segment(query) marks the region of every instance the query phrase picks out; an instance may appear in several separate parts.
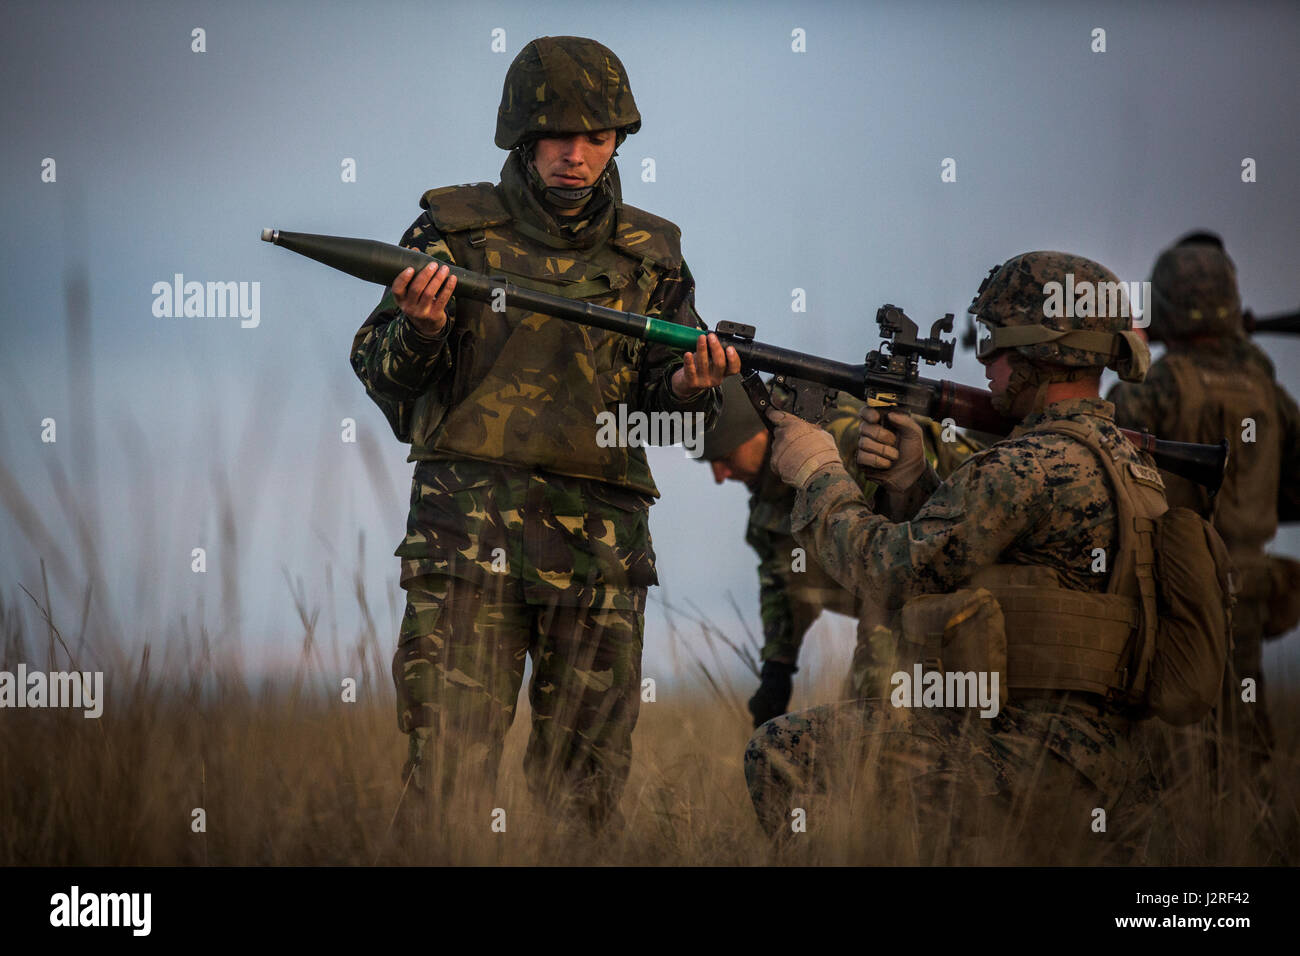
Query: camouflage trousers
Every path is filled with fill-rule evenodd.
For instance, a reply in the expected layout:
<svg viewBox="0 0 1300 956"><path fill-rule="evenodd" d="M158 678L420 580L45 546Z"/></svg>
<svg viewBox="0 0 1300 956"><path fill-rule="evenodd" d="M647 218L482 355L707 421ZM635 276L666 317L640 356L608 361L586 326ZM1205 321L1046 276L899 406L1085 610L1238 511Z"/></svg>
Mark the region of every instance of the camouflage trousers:
<svg viewBox="0 0 1300 956"><path fill-rule="evenodd" d="M760 823L770 835L791 839L800 820L810 834L822 823L829 839L862 847L861 859L885 863L1037 863L1132 862L1143 857L1156 816L1156 782L1145 759L1130 742L1127 722L1099 714L1095 708L1058 699L1034 699L1007 703L995 718L983 719L974 709L896 708L887 700L862 699L789 714L763 724L751 738L744 757L746 781Z"/></svg>
<svg viewBox="0 0 1300 956"><path fill-rule="evenodd" d="M456 788L493 787L500 764L504 738L513 720L527 657L532 657L533 674L529 692L533 726L523 761L529 790L556 814L580 814L590 826L599 826L616 813L631 761L631 737L638 715L645 589L609 594L602 608L567 606L552 600L543 605L527 603L517 580L502 575L495 590L448 575L425 575L405 581L407 603L393 666L400 729L409 735L409 758L403 775L421 792L432 790L438 798L450 801Z"/></svg>

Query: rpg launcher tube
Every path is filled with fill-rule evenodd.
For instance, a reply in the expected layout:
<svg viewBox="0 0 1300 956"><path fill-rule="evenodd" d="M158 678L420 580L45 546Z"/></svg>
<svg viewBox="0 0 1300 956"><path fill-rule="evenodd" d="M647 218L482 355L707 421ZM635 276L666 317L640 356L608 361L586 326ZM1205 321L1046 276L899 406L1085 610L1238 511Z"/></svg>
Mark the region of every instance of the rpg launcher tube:
<svg viewBox="0 0 1300 956"><path fill-rule="evenodd" d="M1213 496L1218 492L1225 477L1229 450L1227 439L1215 444L1189 443L1160 439L1148 433L1123 428L1119 429L1135 447L1151 455L1158 467L1202 486ZM993 406L991 392L945 380L918 378L916 384L930 392L929 409L923 414L936 421L951 419L959 426L996 435L1007 435L1019 423L1002 415Z"/></svg>
<svg viewBox="0 0 1300 956"><path fill-rule="evenodd" d="M841 390L864 400L880 392L899 392L901 388L917 399L899 402L907 408L939 421L949 417L959 426L1005 436L1016 424L992 409L990 392L946 381L919 378L908 384L868 373L866 365L843 363L758 342L724 336L727 345L735 347L744 367L796 377ZM439 261L458 279L454 295L491 304L504 300L503 304L573 321L686 351L693 350L702 331L675 323L531 290ZM405 268L423 269L434 257L379 241L263 229L261 238L363 280L388 287ZM1151 453L1161 467L1217 491L1226 467L1226 441L1219 446L1165 442L1150 435L1124 430L1132 443Z"/></svg>

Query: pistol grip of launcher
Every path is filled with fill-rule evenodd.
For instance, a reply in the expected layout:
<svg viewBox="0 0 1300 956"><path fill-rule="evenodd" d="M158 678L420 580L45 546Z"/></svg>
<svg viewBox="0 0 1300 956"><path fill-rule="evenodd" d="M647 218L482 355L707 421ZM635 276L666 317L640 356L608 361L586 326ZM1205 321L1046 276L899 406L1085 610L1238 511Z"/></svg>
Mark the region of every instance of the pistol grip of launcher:
<svg viewBox="0 0 1300 956"><path fill-rule="evenodd" d="M892 411L905 411L892 395L891 396L886 398L869 397L865 402L866 406L875 409L878 413L880 417L880 424L889 427L888 416Z"/></svg>
<svg viewBox="0 0 1300 956"><path fill-rule="evenodd" d="M768 419L767 412L773 407L771 394L756 371L751 370L741 375L741 384L765 427L771 433L776 426Z"/></svg>

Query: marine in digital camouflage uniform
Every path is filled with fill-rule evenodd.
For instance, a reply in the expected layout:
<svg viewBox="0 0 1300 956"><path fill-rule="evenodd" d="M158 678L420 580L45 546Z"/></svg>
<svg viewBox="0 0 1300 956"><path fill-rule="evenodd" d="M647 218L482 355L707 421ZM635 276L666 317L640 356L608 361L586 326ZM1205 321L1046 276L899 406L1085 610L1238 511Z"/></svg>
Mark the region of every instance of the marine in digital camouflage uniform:
<svg viewBox="0 0 1300 956"><path fill-rule="evenodd" d="M1123 317L1046 318L1044 284L1074 273L1076 280L1115 281L1109 270L1075 255L1042 252L1017 256L990 273L970 309L994 337L981 351L998 409L1023 420L1010 437L973 456L941 483L920 457L920 437L903 416L891 418L893 433L876 429L878 456L866 474L915 504L910 520L896 524L875 513L816 432L775 412L774 466L799 489L792 521L796 537L844 585L908 614L946 599L931 597L982 584L992 589L1026 577L1066 599L1086 602L1110 588L1110 571L1094 572L1096 548L1113 557L1118 543L1117 512L1101 461L1085 443L1052 429L1074 429L1104 447L1120 469L1136 466L1155 495L1160 477L1147 456L1134 449L1114 426L1112 406L1096 395L1103 364L1139 379L1148 356ZM1097 858L1137 853L1149 827L1152 780L1134 739L1133 721L1094 692L1036 689L1015 664L1032 651L1006 607L1007 700L990 720L971 708L901 708L882 698L814 708L770 721L756 731L744 756L747 782L760 823L771 833L790 833L792 809L813 807L830 780L839 782L833 796L871 795L862 812L877 821L916 821L921 842L909 848L919 862L938 862L981 842L1002 852L1018 833L1018 859L1047 861L1093 849ZM1106 833L1091 833L1097 807L1107 813ZM939 631L962 626L942 612ZM1050 633L1033 633L1032 640L1065 640ZM888 842L884 832L869 835L873 841Z"/></svg>
<svg viewBox="0 0 1300 956"><path fill-rule="evenodd" d="M667 348L528 311L455 298L453 281L431 268L397 280L354 337L351 364L415 462L406 537L397 549L407 602L393 666L400 729L410 736L405 778L419 792L451 798L456 783L495 780L505 733L513 719L527 656L532 658L532 730L524 762L529 787L547 807L599 826L614 816L628 771L638 702L646 588L657 583L647 510L657 491L642 447L600 447L597 416L607 411L699 413L708 425L718 414L722 351L715 338L685 358ZM429 190L420 200L424 211L401 237L401 245L524 287L701 327L675 224L623 203L612 152L642 125L623 66L613 53L592 39L545 36L527 44L508 69L498 116L495 144L510 151L499 181ZM732 349L722 364L740 365Z"/></svg>
<svg viewBox="0 0 1300 956"><path fill-rule="evenodd" d="M1238 597L1233 613L1234 649L1219 716L1223 735L1257 773L1263 770L1274 741L1263 693L1262 642L1292 630L1300 616L1300 582L1296 562L1264 553L1281 521L1300 521L1300 408L1277 381L1272 361L1244 333L1235 267L1216 235L1193 232L1161 253L1152 269L1149 317L1152 336L1168 347L1141 384L1117 384L1109 393L1119 424L1183 442L1216 443L1225 437L1231 442L1227 473L1214 502L1214 524L1229 549L1237 571ZM1176 475L1165 475L1169 501L1205 513L1211 505L1204 489ZM1255 701L1243 702L1243 679L1255 681Z"/></svg>
<svg viewBox="0 0 1300 956"><path fill-rule="evenodd" d="M730 479L742 481L751 491L746 541L759 556L760 615L764 636L760 687L748 703L755 727L787 711L803 638L824 609L859 619L859 651L855 655L855 670L861 669L871 629L888 623L866 597L856 597L804 554L796 566L795 552L798 547L790 527L796 492L770 470L770 437L737 377L730 377L723 385L724 405L716 426L705 435L702 459L710 464L717 483ZM876 485L863 476L856 460L862 401L841 391L822 427L834 437L847 471L854 477L867 501L875 497ZM944 477L979 446L954 431L945 442L941 425L917 416L925 429L927 458ZM861 680L850 676L845 689L846 696L857 696ZM778 383L769 383L778 404L787 391Z"/></svg>

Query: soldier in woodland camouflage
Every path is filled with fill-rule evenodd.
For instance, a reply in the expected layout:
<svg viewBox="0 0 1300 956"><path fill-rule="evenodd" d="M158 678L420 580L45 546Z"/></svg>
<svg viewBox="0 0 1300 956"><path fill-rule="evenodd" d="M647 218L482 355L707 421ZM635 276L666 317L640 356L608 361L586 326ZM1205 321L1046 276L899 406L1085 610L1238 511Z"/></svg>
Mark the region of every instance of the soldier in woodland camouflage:
<svg viewBox="0 0 1300 956"><path fill-rule="evenodd" d="M790 521L796 493L770 470L770 436L736 376L723 383L724 406L716 426L705 435L702 460L708 462L718 483L731 479L744 482L751 492L746 540L759 556L760 613L764 637L760 688L747 703L756 727L787 710L792 691L792 683L804 637L824 609L859 619L859 636L854 671L846 685L846 696L860 696L863 667L870 663L867 642L874 626L886 624L886 617L866 597L856 597L807 556L794 540ZM863 476L857 463L858 427L864 403L841 391L823 428L834 437L843 461L869 501L876 495L876 485ZM955 433L946 442L939 424L918 418L925 429L927 458L944 477L977 448ZM770 387L779 404L783 387L773 382Z"/></svg>
<svg viewBox="0 0 1300 956"><path fill-rule="evenodd" d="M1051 313L1045 288L1049 282L1112 282L1115 276L1089 259L1042 251L1017 256L989 274L970 310L992 335L980 352L997 406L1023 421L1010 437L969 458L942 484L925 462L920 431L907 415L892 412L889 425L863 424L859 460L910 520L895 524L873 511L843 467L829 436L777 411L772 466L799 491L792 520L796 538L844 585L902 611L903 634L897 645L899 669L1000 670L1009 686L991 718L968 706L901 707L904 698L825 706L775 719L757 729L745 754L746 777L760 822L772 834L789 830L792 810L838 779L837 798L867 794L873 819L884 820L892 807L919 824L921 842L908 848L921 862L934 862L981 845L1005 852L1004 844L1023 831L1018 859L1052 860L1087 849L1132 853L1147 829L1151 781L1134 743L1134 718L1115 702L1136 615L1122 583L1096 563L1099 552L1116 562L1121 539L1108 474L1122 475L1128 489L1155 509L1163 504L1158 470L1122 437L1097 391L1102 365L1118 368L1125 378L1141 378L1147 355L1122 314L1071 318ZM1043 623L1054 607L1095 613L1097 623L1070 648L1075 628ZM1097 807L1108 814L1104 833L1092 827ZM1016 593L1035 596L1028 604L1017 604Z"/></svg>
<svg viewBox="0 0 1300 956"><path fill-rule="evenodd" d="M1234 648L1219 715L1224 735L1254 772L1263 770L1274 739L1263 696L1262 641L1291 631L1300 616L1300 564L1264 553L1265 545L1274 537L1280 521L1300 521L1300 408L1276 380L1272 361L1244 333L1234 264L1215 235L1194 232L1160 254L1152 270L1149 314L1151 333L1169 348L1141 385L1119 384L1109 392L1118 423L1180 441L1216 443L1226 437L1230 442L1228 469L1214 504L1214 525L1229 548L1237 573L1237 602L1233 612ZM1177 476L1165 474L1169 501L1204 512L1211 506L1204 489ZM1255 681L1253 700L1243 701L1243 680Z"/></svg>
<svg viewBox="0 0 1300 956"><path fill-rule="evenodd" d="M630 762L632 730L637 720L645 590L657 582L646 511L658 493L641 447L600 447L597 415L618 410L702 414L708 425L717 414L722 377L739 369L739 358L710 334L689 354L543 315L457 299L446 269L434 263L418 274L406 269L355 336L351 364L416 463L406 537L397 550L407 605L393 665L400 729L411 736L406 776L416 789L450 795L455 781L494 780L529 655L535 668L529 694L534 718L524 766L530 789L555 811L573 810L594 827L614 816ZM429 190L420 201L424 211L401 238L402 245L521 286L702 328L676 225L621 202L615 147L642 125L622 63L601 43L577 37L542 37L527 44L506 73L495 144L510 151L498 182Z"/></svg>

